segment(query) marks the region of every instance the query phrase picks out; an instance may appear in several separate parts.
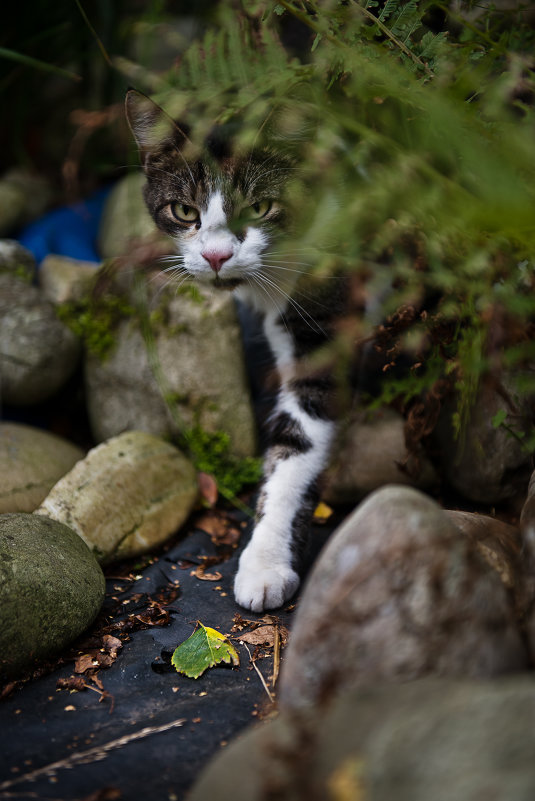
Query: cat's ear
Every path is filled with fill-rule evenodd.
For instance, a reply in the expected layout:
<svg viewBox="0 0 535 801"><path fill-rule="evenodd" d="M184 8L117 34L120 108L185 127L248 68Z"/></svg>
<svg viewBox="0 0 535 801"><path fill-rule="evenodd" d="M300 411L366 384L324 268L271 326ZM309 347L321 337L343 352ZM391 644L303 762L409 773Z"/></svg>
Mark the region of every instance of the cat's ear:
<svg viewBox="0 0 535 801"><path fill-rule="evenodd" d="M150 155L162 150L165 146L172 143L179 149L188 141L186 136L164 110L148 97L137 90L129 89L125 99L125 112L128 123L138 146L142 163L144 167Z"/></svg>

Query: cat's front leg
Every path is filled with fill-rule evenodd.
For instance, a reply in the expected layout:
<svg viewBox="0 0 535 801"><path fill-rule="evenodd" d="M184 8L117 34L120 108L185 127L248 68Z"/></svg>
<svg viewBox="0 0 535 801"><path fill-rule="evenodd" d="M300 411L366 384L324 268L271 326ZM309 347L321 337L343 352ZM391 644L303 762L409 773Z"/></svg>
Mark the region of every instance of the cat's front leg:
<svg viewBox="0 0 535 801"><path fill-rule="evenodd" d="M279 398L275 414L271 445L266 456L265 480L258 503L257 520L251 540L241 556L234 586L235 597L238 604L255 612L279 607L295 593L301 581L297 570L304 545L304 540L317 499L316 482L328 458L334 427L334 423L303 411L297 395L284 391Z"/></svg>

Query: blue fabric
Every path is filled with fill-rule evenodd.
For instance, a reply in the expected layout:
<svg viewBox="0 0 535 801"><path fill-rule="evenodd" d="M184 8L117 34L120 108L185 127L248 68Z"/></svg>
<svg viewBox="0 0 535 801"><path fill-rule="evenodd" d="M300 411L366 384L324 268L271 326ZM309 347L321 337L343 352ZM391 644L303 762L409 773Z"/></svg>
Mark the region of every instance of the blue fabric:
<svg viewBox="0 0 535 801"><path fill-rule="evenodd" d="M108 186L98 191L87 199L78 203L52 211L23 229L17 238L20 243L34 254L38 265L50 253L93 262L100 262L97 245L98 234L103 208L112 186Z"/></svg>

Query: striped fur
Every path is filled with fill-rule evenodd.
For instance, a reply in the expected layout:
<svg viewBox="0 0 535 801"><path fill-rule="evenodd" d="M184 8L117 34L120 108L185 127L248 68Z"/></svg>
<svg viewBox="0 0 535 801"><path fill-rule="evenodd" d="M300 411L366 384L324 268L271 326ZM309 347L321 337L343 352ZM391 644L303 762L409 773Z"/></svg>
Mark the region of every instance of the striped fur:
<svg viewBox="0 0 535 801"><path fill-rule="evenodd" d="M241 556L234 587L237 603L256 612L282 605L298 588L300 561L310 520L317 498L317 481L327 462L335 428L331 413L333 389L330 377L323 371L318 374L304 367L307 358L328 341L346 293L343 282L332 281L326 293L324 288L305 295L297 290L295 259L289 246L290 214L285 204L285 184L291 164L289 158L265 146L243 156L234 158L227 148L216 148L209 142L193 150L184 133L154 103L138 93L128 92L127 115L141 152L147 178L145 201L158 226L175 238L177 253L170 258L169 272L178 282L192 278L219 289L231 289L262 315L264 333L273 357L280 387L271 419L269 443L265 455L265 473L258 503L256 524L250 541Z"/></svg>

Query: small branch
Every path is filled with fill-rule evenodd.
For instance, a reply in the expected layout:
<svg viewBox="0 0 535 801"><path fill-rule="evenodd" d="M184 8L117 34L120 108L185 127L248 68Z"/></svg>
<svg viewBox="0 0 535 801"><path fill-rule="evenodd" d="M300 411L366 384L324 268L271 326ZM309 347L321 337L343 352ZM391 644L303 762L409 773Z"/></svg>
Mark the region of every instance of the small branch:
<svg viewBox="0 0 535 801"><path fill-rule="evenodd" d="M187 721L183 718L174 720L160 726L150 726L87 750L73 753L64 759L55 762L0 784L0 791L4 791L17 784L28 781L33 781L43 776L53 776L57 770L73 767L78 764L86 764L103 760L110 751L124 746L132 742L154 734L161 733L184 724Z"/></svg>
<svg viewBox="0 0 535 801"><path fill-rule="evenodd" d="M269 698L271 703L274 703L274 698L268 687L264 678L261 672L253 659L250 651L246 643L242 641L240 642L246 649L248 653L251 663L256 671L267 694Z"/></svg>

